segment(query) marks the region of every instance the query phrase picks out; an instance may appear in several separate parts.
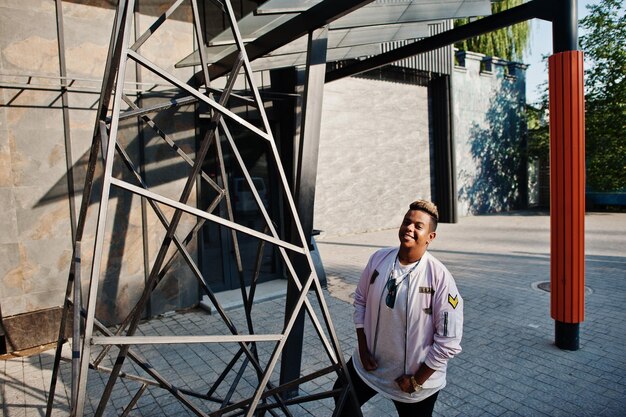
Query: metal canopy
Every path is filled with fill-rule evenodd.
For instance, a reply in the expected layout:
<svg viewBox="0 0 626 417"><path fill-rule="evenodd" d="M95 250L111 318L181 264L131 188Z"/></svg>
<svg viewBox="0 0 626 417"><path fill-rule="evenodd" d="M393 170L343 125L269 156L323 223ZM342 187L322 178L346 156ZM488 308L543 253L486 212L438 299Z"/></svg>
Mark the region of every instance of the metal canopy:
<svg viewBox="0 0 626 417"><path fill-rule="evenodd" d="M239 22L242 38L248 45L250 59L264 58L262 63L255 63L255 71L304 64L306 52L306 33L327 24L329 28L327 62L370 56L380 53L380 48L374 47L386 42L402 41L429 36L428 24L438 20L465 17L490 15L490 2L486 0L453 0L441 1L425 0L383 1L367 4L342 16L338 15L345 7L334 5L336 11L332 12L330 1L308 0L299 1L279 0L270 0L254 12L243 17ZM224 31L208 41L204 48L212 77L224 74L217 72L216 68L227 62L236 50L231 31ZM198 49L175 65L181 67L200 65L200 54ZM288 30L299 18L302 23L298 31ZM256 52L256 45L262 46L263 51Z"/></svg>
<svg viewBox="0 0 626 417"><path fill-rule="evenodd" d="M536 17L549 20L552 4L537 0L534 0L516 7L443 32L418 41L354 63L327 73L325 82L330 82L348 76L354 75L378 68L408 57L431 51L446 45L450 45L455 42L512 25Z"/></svg>
<svg viewBox="0 0 626 417"><path fill-rule="evenodd" d="M373 55L380 52L379 43L401 41L429 36L429 22L417 22L405 24L396 24L381 26L371 26L348 29L341 29L329 31L327 61L330 62ZM307 37L303 36L290 43L271 52L255 61L255 71L296 65L304 65L307 49ZM231 52L233 46L227 45L205 47L208 63L217 62ZM198 50L178 63L176 67L184 67L196 65L199 58Z"/></svg>
<svg viewBox="0 0 626 417"><path fill-rule="evenodd" d="M348 15L337 21L336 27L343 28L377 25L383 25L393 23L406 23L420 21L427 21L476 16L491 15L490 1L478 0L450 0L444 1L422 0L410 0L408 1L398 1L374 3L364 7Z"/></svg>

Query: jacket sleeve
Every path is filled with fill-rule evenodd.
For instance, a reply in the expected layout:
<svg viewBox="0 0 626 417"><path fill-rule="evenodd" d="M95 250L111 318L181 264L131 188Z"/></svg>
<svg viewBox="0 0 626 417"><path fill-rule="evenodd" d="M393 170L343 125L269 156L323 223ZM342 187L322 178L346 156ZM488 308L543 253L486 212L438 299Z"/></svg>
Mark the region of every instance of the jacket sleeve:
<svg viewBox="0 0 626 417"><path fill-rule="evenodd" d="M354 300L354 308L353 319L356 328L364 328L366 306L371 276L373 272L373 268L372 265L375 254L370 257L370 258L362 273L355 291Z"/></svg>
<svg viewBox="0 0 626 417"><path fill-rule="evenodd" d="M463 311L464 303L462 298L458 291L455 281L449 272L445 269L438 272L435 281L435 292L433 302L434 340L425 360L426 365L435 370L439 370L445 368L448 360L457 354L461 352L461 341L463 329Z"/></svg>

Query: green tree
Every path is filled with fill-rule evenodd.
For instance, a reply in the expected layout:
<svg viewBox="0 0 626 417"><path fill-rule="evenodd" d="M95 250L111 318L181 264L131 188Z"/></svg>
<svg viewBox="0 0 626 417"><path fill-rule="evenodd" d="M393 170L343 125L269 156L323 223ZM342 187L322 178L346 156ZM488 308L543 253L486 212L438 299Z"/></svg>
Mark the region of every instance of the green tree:
<svg viewBox="0 0 626 417"><path fill-rule="evenodd" d="M529 22L526 21L521 23L476 37L467 39L455 44L458 49L462 50L482 53L488 56L496 56L511 61L522 61L524 50L527 48L529 40ZM497 13L522 4L525 0L503 0L491 3L492 14ZM468 23L469 18L455 20L455 26L459 26Z"/></svg>
<svg viewBox="0 0 626 417"><path fill-rule="evenodd" d="M534 105L526 105L526 116L528 140L527 150L529 159L537 160L538 159L547 158L549 154L549 128L548 123L547 100Z"/></svg>
<svg viewBox="0 0 626 417"><path fill-rule="evenodd" d="M626 185L626 19L624 2L620 0L604 0L595 5L587 6L589 13L580 23L584 34L580 39L580 45L585 54L586 122L586 142L587 188L596 191L605 191L624 190Z"/></svg>

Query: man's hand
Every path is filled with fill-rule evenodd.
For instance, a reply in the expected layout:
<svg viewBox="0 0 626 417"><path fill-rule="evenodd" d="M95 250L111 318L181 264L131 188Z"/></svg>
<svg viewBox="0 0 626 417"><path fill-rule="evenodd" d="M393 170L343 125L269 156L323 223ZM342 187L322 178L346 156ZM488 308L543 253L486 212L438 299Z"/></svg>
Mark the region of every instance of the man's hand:
<svg viewBox="0 0 626 417"><path fill-rule="evenodd" d="M401 390L406 393L412 393L415 391L412 384L410 379L412 375L405 374L395 379L395 381Z"/></svg>
<svg viewBox="0 0 626 417"><path fill-rule="evenodd" d="M435 371L424 363L422 363L419 368L416 374L413 375L409 374L404 374L399 377L395 379L395 381L401 390L409 394L415 392L415 389L411 381L411 377L414 377L416 382L420 387L418 390L422 388L421 387L425 382Z"/></svg>
<svg viewBox="0 0 626 417"><path fill-rule="evenodd" d="M366 371L371 371L376 369L378 365L373 355L369 351L366 346L359 345L359 354L361 362L363 366Z"/></svg>

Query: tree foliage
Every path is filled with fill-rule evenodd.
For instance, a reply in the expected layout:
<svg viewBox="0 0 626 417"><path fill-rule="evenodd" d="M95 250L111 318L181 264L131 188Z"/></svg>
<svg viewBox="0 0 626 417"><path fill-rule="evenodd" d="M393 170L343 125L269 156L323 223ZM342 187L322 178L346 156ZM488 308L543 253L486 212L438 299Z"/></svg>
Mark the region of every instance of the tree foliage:
<svg viewBox="0 0 626 417"><path fill-rule="evenodd" d="M518 24L459 42L455 45L458 49L482 53L488 56L493 56L502 58L511 61L522 61L524 51L527 47L529 42L529 22L527 21ZM522 4L525 0L503 0L491 3L492 14L497 13ZM455 20L455 26L459 26L468 23L468 18Z"/></svg>
<svg viewBox="0 0 626 417"><path fill-rule="evenodd" d="M525 126L523 114L524 107L519 104L516 93L517 87L511 83L507 82L502 84L500 94L494 94L490 100L489 108L485 115L485 123L473 123L469 133L470 153L474 162L475 170L461 169L459 175L462 184L459 190L459 196L468 202L470 212L474 214L490 213L516 209L524 205L523 198L520 192L520 185L525 182L525 167L523 155L520 146L520 139L524 136Z"/></svg>
<svg viewBox="0 0 626 417"><path fill-rule="evenodd" d="M547 97L546 100L541 102L537 105L526 105L526 115L528 142L527 149L529 159L538 159L549 156L549 133L547 105Z"/></svg>
<svg viewBox="0 0 626 417"><path fill-rule="evenodd" d="M584 35L580 39L580 46L585 55L585 102L586 180L587 189L594 191L624 191L626 187L626 24L624 0L604 0L595 5L588 5L589 14L579 22ZM529 157L536 158L547 156L549 151L549 136L547 123L548 103L547 85L538 106L527 110L529 141Z"/></svg>
<svg viewBox="0 0 626 417"><path fill-rule="evenodd" d="M624 0L604 0L588 7L589 13L580 23L585 33L580 39L580 45L586 56L585 84L586 92L586 137L587 187L595 191L626 190L626 22Z"/></svg>

